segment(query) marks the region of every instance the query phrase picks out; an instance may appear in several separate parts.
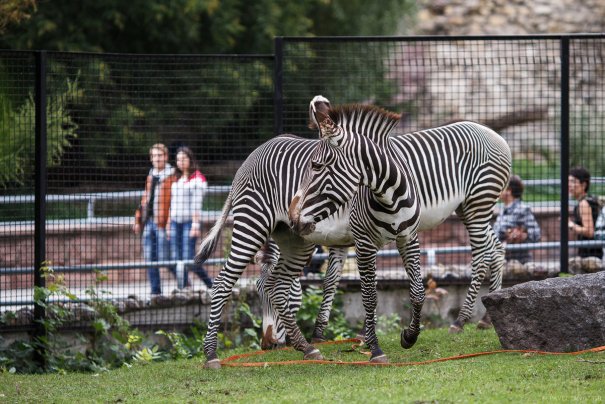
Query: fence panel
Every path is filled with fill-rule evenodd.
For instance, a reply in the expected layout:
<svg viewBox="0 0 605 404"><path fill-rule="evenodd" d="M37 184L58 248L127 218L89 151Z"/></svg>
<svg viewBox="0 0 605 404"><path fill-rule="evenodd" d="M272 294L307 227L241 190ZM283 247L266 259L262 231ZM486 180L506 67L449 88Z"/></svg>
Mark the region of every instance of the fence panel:
<svg viewBox="0 0 605 404"><path fill-rule="evenodd" d="M25 221L34 222L34 206L33 201L34 187L35 123L35 62L33 54L26 52L1 52L0 57L0 194L0 198L10 198L11 204L0 204L0 272L0 302L19 301L30 295L33 289L34 243L33 226L31 231L26 231L21 224ZM21 323L31 323L34 312L28 311ZM4 268L17 268L14 273L3 273ZM5 308L0 306L0 313Z"/></svg>
<svg viewBox="0 0 605 404"><path fill-rule="evenodd" d="M374 38L283 38L282 94L284 131L316 136L305 128L307 116L301 113L315 94L322 94L335 103L366 103L375 104L404 115L396 133L405 133L463 119L484 123L500 133L511 147L513 159L512 173L520 176L526 185L522 200L531 207L541 231L541 243L530 244L531 259L523 258L521 263L509 262L504 278L513 281L556 274L560 270L558 242L561 238L561 126L561 36L539 37L451 38L440 37ZM571 132L570 165L583 165L597 178L605 174L597 160L603 153L599 125L605 105L601 100L605 78L601 65L602 38L581 38L572 40L571 55L570 94ZM424 274L452 280L468 279L470 256L468 247L461 253L459 246L468 246L469 242L465 229L457 218L452 217L439 227L420 234ZM380 260L381 276L391 279L405 279L398 256ZM600 182L593 183L591 191L599 196L605 194ZM506 207L500 202L495 210L500 212ZM508 244L510 250L524 248ZM570 256L575 255L575 248L570 248Z"/></svg>
<svg viewBox="0 0 605 404"><path fill-rule="evenodd" d="M175 169L176 151L182 146L189 146L209 187L204 196L201 221L206 233L221 208L229 188L222 186L230 183L240 163L254 147L273 135L273 56L248 56L104 55L47 52L47 141L48 145L46 255L47 265L64 278L65 286L82 301L98 297L114 299L136 325L169 324L195 310L198 318L204 318L206 309L201 303L208 300L207 288L196 275L189 274L190 287L178 293L176 273L182 276L182 267L165 255L163 263L144 263L142 237L133 233L134 213L141 200L147 175L151 167L149 149L154 143L164 143L169 151L169 162ZM31 275L33 270L33 174L26 171L21 182L8 182L14 189L3 188L2 247L4 257L1 291L2 310L16 309L15 303L25 303L27 314L33 300ZM29 106L34 67L32 54L25 54L20 61L11 54L0 53L1 60L15 65L0 85L0 94L12 95L22 105ZM26 157L33 158L33 113L23 107L14 111L22 113L4 124L7 134L23 127L22 139ZM148 275L148 267L160 267L162 296L152 298ZM137 307L170 305L174 303L190 303L167 313L137 312ZM8 161L13 166L6 172L17 172L28 165L24 162ZM205 267L212 278L217 274L218 267L212 265ZM224 245L217 246L216 259L224 255ZM23 76L17 87L14 77L20 68ZM21 202L13 193L26 194ZM190 264L192 257L179 257ZM83 321L87 310L79 310ZM25 128L31 120L31 131Z"/></svg>
<svg viewBox="0 0 605 404"><path fill-rule="evenodd" d="M418 37L392 38L280 38L274 56L81 54L48 52L46 58L48 170L46 174L46 257L48 266L64 276L65 285L83 301L97 297L114 299L124 316L138 326L159 326L207 317L209 295L203 281L189 272L190 288L180 289L183 267L176 261L144 262L142 237L133 233L134 212L142 197L146 177L150 169L149 147L160 142L169 148L169 164L176 165L176 149L189 145L210 185L203 200L202 234L215 222L237 168L254 148L274 135L274 126L285 132L313 138L318 135L306 128L308 103L316 93L328 97L333 104L370 103L404 114L396 133L405 133L461 119L479 121L498 131L509 142L513 157L513 172L525 181L523 201L530 206L542 232L540 242L506 246L511 251L529 249L531 257L527 262L506 264L505 283L556 275L560 269L559 241L565 245L568 233L561 234L562 194L567 187L567 166L585 166L593 176L590 194L605 196L603 134L605 112L604 36L570 36L468 38ZM35 53L1 51L0 56L0 292L0 327L30 326L32 317L34 252L34 188ZM432 275L438 282L468 283L470 256L468 234L454 215L437 228L420 234L423 276ZM407 282L393 244L380 251L379 282ZM217 275L229 241L229 230L205 268L212 278ZM160 267L162 297L152 297L148 268ZM356 282L358 274L351 258L344 268L344 281ZM577 256L576 234L569 232L569 257ZM561 143L566 115L569 119L569 139ZM86 319L86 307L72 303L80 317ZM574 271L591 263L571 259ZM566 40L569 44L569 65L561 51ZM320 274L308 273L307 282L319 282ZM255 277L259 269L252 264L246 274ZM506 208L499 202L494 217ZM16 319L6 314L20 309ZM571 198L568 205L573 209L577 202Z"/></svg>

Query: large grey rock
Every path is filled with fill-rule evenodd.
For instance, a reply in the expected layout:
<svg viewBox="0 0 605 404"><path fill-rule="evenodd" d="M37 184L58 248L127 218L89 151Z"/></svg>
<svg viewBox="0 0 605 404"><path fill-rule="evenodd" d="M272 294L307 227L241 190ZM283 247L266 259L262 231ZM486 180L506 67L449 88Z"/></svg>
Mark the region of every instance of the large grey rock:
<svg viewBox="0 0 605 404"><path fill-rule="evenodd" d="M506 349L532 349L556 352L564 352L581 350L605 345L605 271L593 274L576 275L568 278L553 278L540 281L531 281L490 293L481 299L491 318L502 345Z"/></svg>

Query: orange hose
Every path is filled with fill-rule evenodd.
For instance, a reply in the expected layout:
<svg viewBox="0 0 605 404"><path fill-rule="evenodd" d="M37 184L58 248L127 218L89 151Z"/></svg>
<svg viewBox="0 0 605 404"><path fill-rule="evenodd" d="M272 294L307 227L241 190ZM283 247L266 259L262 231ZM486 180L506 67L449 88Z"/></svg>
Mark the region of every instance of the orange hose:
<svg viewBox="0 0 605 404"><path fill-rule="evenodd" d="M323 364L338 365L369 366L408 366L423 365L440 362L465 359L474 357L490 355L502 353L530 353L542 355L578 355L591 352L598 352L605 351L605 346L602 346L575 352L550 352L535 350L499 350L466 354L442 358L432 359L423 361L411 362L379 363L373 363L366 361L354 361L350 362L327 360L295 360L271 362L234 362L240 359L247 358L264 354L271 351L261 350L245 354L233 355L221 361L221 366L230 367L263 367L268 366L301 365ZM323 342L315 345L325 345L346 343L351 342L355 343L352 347L354 350L362 342L358 339L352 338L343 340ZM275 351L292 349L290 348L280 348Z"/></svg>

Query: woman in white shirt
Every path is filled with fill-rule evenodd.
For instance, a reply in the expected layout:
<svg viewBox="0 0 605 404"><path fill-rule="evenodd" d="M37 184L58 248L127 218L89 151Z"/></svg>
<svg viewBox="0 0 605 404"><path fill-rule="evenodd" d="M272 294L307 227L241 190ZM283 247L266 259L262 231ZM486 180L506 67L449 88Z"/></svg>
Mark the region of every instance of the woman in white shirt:
<svg viewBox="0 0 605 404"><path fill-rule="evenodd" d="M176 163L177 167L176 178L172 185L169 218L169 233L172 260L190 260L194 257L196 241L201 236L200 223L204 188L208 187L206 179L197 167L192 151L187 147L181 147L177 150ZM212 285L212 281L203 267L194 264L192 271L198 275L209 289ZM184 269L183 284L178 287L188 286L188 271Z"/></svg>

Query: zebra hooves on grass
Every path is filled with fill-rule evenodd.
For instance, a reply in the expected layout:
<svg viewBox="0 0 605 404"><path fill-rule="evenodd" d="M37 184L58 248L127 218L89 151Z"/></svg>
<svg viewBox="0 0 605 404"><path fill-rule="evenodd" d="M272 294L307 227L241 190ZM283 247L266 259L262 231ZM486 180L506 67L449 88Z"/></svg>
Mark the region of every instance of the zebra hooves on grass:
<svg viewBox="0 0 605 404"><path fill-rule="evenodd" d="M309 346L304 352L303 360L322 360L324 359L320 351L316 348L312 346Z"/></svg>
<svg viewBox="0 0 605 404"><path fill-rule="evenodd" d="M464 322L458 319L457 319L450 325L449 329L449 333L454 334L460 333L464 331Z"/></svg>
<svg viewBox="0 0 605 404"><path fill-rule="evenodd" d="M314 336L311 338L311 342L313 343L317 343L326 342L326 340L323 336L319 337Z"/></svg>
<svg viewBox="0 0 605 404"><path fill-rule="evenodd" d="M491 328L493 325L490 318L488 313L486 313L482 319L477 323L477 329L484 330Z"/></svg>
<svg viewBox="0 0 605 404"><path fill-rule="evenodd" d="M220 361L218 358L214 358L216 359L207 360L203 367L206 369L220 369L221 367Z"/></svg>
<svg viewBox="0 0 605 404"><path fill-rule="evenodd" d="M389 362L388 358L380 348L375 349L377 350L372 351L372 355L369 361L371 363L387 363Z"/></svg>
<svg viewBox="0 0 605 404"><path fill-rule="evenodd" d="M408 349L412 347L416 342L418 338L418 334L414 334L408 329L404 329L401 333L400 343L401 345L404 349Z"/></svg>

